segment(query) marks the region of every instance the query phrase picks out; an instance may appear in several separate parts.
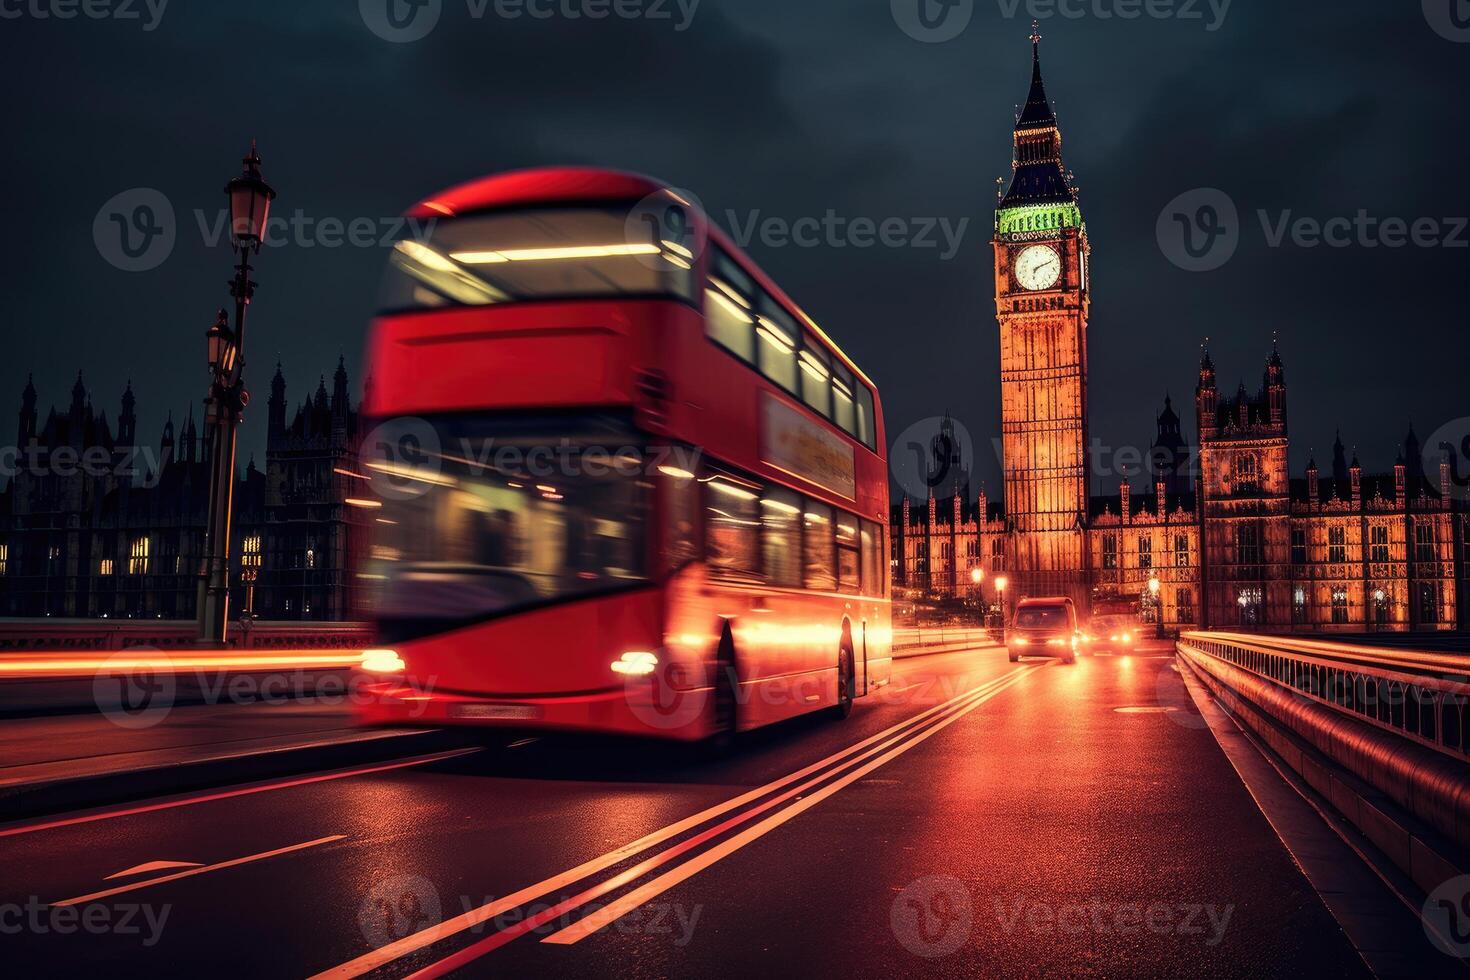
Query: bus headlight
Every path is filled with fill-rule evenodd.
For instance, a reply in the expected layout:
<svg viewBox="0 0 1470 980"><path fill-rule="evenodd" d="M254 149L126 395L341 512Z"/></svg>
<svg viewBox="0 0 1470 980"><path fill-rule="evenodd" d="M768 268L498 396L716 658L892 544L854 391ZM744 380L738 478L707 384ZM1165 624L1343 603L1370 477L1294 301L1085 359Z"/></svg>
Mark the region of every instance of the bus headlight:
<svg viewBox="0 0 1470 980"><path fill-rule="evenodd" d="M406 669L406 664L396 651L389 649L369 649L364 652L360 665L360 669L367 673L390 674L403 673Z"/></svg>
<svg viewBox="0 0 1470 980"><path fill-rule="evenodd" d="M612 662L611 669L614 673L631 676L645 676L653 673L657 666L658 660L655 654L645 651L632 651L624 653L618 660Z"/></svg>

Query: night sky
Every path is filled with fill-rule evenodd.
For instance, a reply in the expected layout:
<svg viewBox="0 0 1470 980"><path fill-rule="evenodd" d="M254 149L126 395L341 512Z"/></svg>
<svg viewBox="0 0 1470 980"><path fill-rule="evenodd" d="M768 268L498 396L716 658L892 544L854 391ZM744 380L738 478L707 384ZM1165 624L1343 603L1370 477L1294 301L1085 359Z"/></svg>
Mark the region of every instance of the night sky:
<svg viewBox="0 0 1470 980"><path fill-rule="evenodd" d="M559 162L644 171L696 192L716 219L824 217L970 220L956 256L942 248L802 248L753 242L748 250L880 384L891 434L950 409L981 446L977 474L997 493L998 355L989 241L996 177L1009 174L1014 106L1027 94L1031 11L1008 0L978 0L967 30L945 43L920 43L899 28L888 0L702 0L690 20L671 0L662 19L474 16L466 0L445 0L437 28L416 43L389 43L368 29L357 0L230 3L172 0L156 23L142 0L128 4L141 20L37 17L50 0L4 0L0 34L6 140L0 403L11 421L29 370L43 406L64 407L78 367L111 419L129 377L138 396L140 435L156 443L167 410L178 416L206 389L203 332L228 296L231 254L200 232L196 209L213 224L250 138L257 137L280 215L385 222L416 200L455 182L495 171ZM1222 388L1257 387L1275 330L1286 362L1295 475L1314 446L1325 467L1336 427L1370 469L1387 469L1412 417L1421 438L1468 414L1464 298L1470 231L1458 231L1458 247L1271 247L1258 216L1439 218L1442 240L1470 210L1465 181L1470 44L1442 25L1452 0L1315 4L1236 0L1220 24L1207 3L1191 4L1203 19L1097 17L1124 4L1087 0L1085 17L1044 17L1042 59L1093 242L1092 435L1110 445L1147 443L1166 388L1193 430L1192 397L1201 339L1211 337ZM385 250L290 243L267 251L258 264L247 377L255 394L241 457L263 453L267 383L279 357L296 403L345 355L354 380ZM1195 273L1171 265L1155 236L1162 208L1179 195L1203 186L1225 190L1241 212L1239 252L1220 270ZM176 212L174 250L150 272L119 271L98 250L93 225L106 201L135 187L160 190Z"/></svg>

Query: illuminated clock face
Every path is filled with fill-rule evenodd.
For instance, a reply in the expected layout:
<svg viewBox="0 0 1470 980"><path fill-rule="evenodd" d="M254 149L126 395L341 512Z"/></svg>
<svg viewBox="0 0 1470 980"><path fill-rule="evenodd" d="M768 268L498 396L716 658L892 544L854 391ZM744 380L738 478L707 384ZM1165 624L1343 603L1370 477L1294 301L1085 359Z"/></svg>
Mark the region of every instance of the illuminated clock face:
<svg viewBox="0 0 1470 980"><path fill-rule="evenodd" d="M1034 245L1022 250L1015 262L1015 275L1018 282L1023 288L1033 291L1045 290L1054 286L1060 278L1061 268L1061 258L1055 250L1045 245Z"/></svg>

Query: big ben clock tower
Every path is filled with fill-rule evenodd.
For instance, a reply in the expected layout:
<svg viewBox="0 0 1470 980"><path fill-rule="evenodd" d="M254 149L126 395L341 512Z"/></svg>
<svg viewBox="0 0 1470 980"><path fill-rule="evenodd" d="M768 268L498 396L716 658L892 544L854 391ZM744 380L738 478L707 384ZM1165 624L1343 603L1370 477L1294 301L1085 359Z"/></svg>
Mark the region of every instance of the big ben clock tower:
<svg viewBox="0 0 1470 980"><path fill-rule="evenodd" d="M994 242L997 313L1000 331L1005 501L1009 530L1009 559L1014 597L1070 595L1085 616L1089 595L1086 523L1088 501L1087 332L1090 298L1088 237L1075 194L1061 163L1061 132L1044 88L1039 56L1040 33L1033 30L1033 74L1029 95L1015 126L1013 180L997 209Z"/></svg>

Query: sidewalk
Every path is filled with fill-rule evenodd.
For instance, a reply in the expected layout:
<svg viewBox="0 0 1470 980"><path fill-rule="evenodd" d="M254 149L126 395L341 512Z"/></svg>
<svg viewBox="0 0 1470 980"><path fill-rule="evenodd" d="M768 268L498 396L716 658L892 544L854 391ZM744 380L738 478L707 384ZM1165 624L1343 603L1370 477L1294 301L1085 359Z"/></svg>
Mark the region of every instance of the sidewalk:
<svg viewBox="0 0 1470 980"><path fill-rule="evenodd" d="M26 816L377 760L442 747L447 740L441 732L424 729L384 730L355 728L350 705L261 704L176 707L146 727L128 728L99 713L11 719L0 722L0 821Z"/></svg>

